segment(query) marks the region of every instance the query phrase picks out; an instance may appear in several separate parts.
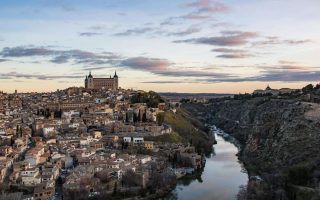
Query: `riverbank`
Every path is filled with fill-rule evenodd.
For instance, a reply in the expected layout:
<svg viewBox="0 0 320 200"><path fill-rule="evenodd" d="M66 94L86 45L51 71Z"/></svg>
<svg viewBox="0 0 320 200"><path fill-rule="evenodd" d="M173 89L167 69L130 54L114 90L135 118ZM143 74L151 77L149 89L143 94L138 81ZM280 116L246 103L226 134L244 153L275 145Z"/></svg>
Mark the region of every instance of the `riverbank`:
<svg viewBox="0 0 320 200"><path fill-rule="evenodd" d="M280 99L269 97L261 97L244 100L233 100L235 99L214 102L206 105L200 104L193 104L183 105L186 110L198 110L203 112L204 123L213 123L232 135L240 142L241 148L239 155L240 160L244 162L251 178L245 192L246 198L257 199L309 199L316 198L319 185L319 175L320 153L319 146L320 136L318 131L320 122L319 118L315 114L319 109L319 105L314 103L302 102L297 99Z"/></svg>
<svg viewBox="0 0 320 200"><path fill-rule="evenodd" d="M197 199L220 199L224 200L235 199L241 187L247 184L248 178L246 171L236 155L237 155L239 148L234 144L235 140L230 137L225 137L216 135L217 144L213 148L213 152L206 159L206 164L203 170L200 171L191 176L188 176L183 178L177 182L177 187L164 198L159 198L162 200L171 200L184 199L188 200Z"/></svg>

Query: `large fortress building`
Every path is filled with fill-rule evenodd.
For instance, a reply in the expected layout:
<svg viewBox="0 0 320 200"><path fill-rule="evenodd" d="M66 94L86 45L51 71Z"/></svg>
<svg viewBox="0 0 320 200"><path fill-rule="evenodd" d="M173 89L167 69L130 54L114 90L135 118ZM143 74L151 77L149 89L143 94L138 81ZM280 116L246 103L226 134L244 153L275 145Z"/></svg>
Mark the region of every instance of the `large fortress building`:
<svg viewBox="0 0 320 200"><path fill-rule="evenodd" d="M90 71L89 76L86 76L85 81L85 88L88 89L94 89L98 90L103 89L110 90L108 89L114 90L118 89L118 77L116 71L113 77L110 76L110 78L93 78Z"/></svg>

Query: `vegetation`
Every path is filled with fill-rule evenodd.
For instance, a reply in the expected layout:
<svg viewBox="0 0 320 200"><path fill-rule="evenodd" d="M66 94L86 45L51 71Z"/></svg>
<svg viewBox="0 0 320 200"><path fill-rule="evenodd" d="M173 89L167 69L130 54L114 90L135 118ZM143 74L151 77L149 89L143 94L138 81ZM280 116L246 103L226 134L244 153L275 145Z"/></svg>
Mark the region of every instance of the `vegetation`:
<svg viewBox="0 0 320 200"><path fill-rule="evenodd" d="M140 178L138 174L137 174L131 169L127 170L123 175L122 182L122 184L129 187L140 186L137 183L139 182L139 178Z"/></svg>
<svg viewBox="0 0 320 200"><path fill-rule="evenodd" d="M173 131L172 133L168 134L161 135L156 137L146 137L146 140L151 141L161 142L165 142L178 143L183 141L183 138L177 133Z"/></svg>
<svg viewBox="0 0 320 200"><path fill-rule="evenodd" d="M192 124L191 120L195 120L187 111L182 108L179 108L176 113L171 112L167 112L165 113L164 122L172 125L173 130L179 134L179 135L183 140L185 142L189 143L195 147L198 153L210 153L212 150L213 141L210 138L205 132L196 127Z"/></svg>
<svg viewBox="0 0 320 200"><path fill-rule="evenodd" d="M132 104L139 103L146 103L148 107L157 108L159 103L163 103L164 101L161 96L157 93L153 91L148 91L150 92L139 92L133 95L130 100Z"/></svg>
<svg viewBox="0 0 320 200"><path fill-rule="evenodd" d="M192 101L189 99L182 98L180 101L180 103L190 103Z"/></svg>
<svg viewBox="0 0 320 200"><path fill-rule="evenodd" d="M157 121L158 125L162 125L164 122L165 117L165 113L163 111L162 113L158 113L157 116Z"/></svg>
<svg viewBox="0 0 320 200"><path fill-rule="evenodd" d="M302 88L302 92L305 94L312 92L314 88L312 84L310 84L306 85L306 86Z"/></svg>
<svg viewBox="0 0 320 200"><path fill-rule="evenodd" d="M101 179L99 180L103 183L108 183L110 181L109 172L106 170L102 170L104 171L97 172L95 176L99 179Z"/></svg>
<svg viewBox="0 0 320 200"><path fill-rule="evenodd" d="M311 177L311 173L309 169L306 166L302 165L297 165L290 167L287 172L288 180L289 183L296 185L307 186Z"/></svg>

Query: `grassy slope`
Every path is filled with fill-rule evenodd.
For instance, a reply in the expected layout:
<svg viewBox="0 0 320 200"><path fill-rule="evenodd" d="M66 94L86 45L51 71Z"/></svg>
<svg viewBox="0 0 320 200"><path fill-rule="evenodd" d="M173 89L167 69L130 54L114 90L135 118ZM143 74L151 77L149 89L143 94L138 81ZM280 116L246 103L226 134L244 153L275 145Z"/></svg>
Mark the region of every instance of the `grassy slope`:
<svg viewBox="0 0 320 200"><path fill-rule="evenodd" d="M168 134L161 136L155 138L156 141L167 142L181 142L186 143L190 142L193 145L200 151L204 150L206 152L210 152L212 148L212 141L208 135L206 133L199 129L194 126L192 122L193 121L195 120L190 113L183 109L178 109L176 114L171 112L166 112L165 115L164 122L171 125L173 129L173 133L172 134Z"/></svg>
<svg viewBox="0 0 320 200"><path fill-rule="evenodd" d="M165 134L160 136L154 137L146 137L146 141L147 140L151 141L164 142L179 143L183 141L183 138L177 133L173 131L171 134Z"/></svg>

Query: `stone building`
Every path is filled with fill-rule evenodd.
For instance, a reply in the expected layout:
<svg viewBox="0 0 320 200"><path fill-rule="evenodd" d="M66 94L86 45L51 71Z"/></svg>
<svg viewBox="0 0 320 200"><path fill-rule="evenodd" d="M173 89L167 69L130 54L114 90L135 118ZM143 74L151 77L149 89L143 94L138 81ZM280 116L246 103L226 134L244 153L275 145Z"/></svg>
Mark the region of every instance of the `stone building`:
<svg viewBox="0 0 320 200"><path fill-rule="evenodd" d="M118 88L118 77L116 71L113 77L110 76L110 78L93 78L90 71L89 76L86 76L85 81L85 88L88 89L94 89L98 90L103 89L109 90L109 89L113 90L117 90Z"/></svg>

